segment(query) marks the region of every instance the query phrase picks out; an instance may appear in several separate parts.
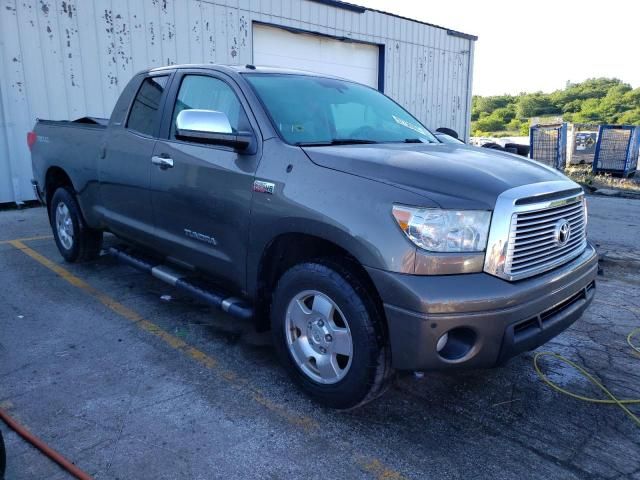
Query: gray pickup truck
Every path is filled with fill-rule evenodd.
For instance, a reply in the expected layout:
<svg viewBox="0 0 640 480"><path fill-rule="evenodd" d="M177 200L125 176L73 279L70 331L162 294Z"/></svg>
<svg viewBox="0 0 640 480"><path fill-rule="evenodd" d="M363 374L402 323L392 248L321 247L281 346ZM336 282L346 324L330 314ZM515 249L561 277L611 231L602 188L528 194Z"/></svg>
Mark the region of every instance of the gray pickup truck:
<svg viewBox="0 0 640 480"><path fill-rule="evenodd" d="M108 249L114 256L235 316L254 319L259 329L271 329L276 351L294 380L315 399L334 408L352 408L383 394L395 371L493 367L521 352L534 349L561 332L578 319L594 297L598 255L586 239L587 213L583 190L560 173L519 155L439 142L417 119L379 91L346 80L298 71L248 66L185 65L154 69L137 74L124 89L109 119L84 118L72 122L39 120L27 137L32 154L35 191L47 206L55 240L62 256L69 262L93 259L101 252L103 231L114 233L123 243Z"/></svg>

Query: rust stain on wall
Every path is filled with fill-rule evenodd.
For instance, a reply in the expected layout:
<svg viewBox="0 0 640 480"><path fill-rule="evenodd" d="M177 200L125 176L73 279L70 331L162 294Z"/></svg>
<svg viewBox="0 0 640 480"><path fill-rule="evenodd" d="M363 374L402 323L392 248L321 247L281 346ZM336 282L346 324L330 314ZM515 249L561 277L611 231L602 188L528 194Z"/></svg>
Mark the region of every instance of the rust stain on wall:
<svg viewBox="0 0 640 480"><path fill-rule="evenodd" d="M153 21L150 21L149 24L149 31L148 29L150 36L150 43L152 46L155 45L155 34Z"/></svg>
<svg viewBox="0 0 640 480"><path fill-rule="evenodd" d="M161 9L164 13L167 13L167 0L152 0L152 3L154 7L157 7L159 4Z"/></svg>
<svg viewBox="0 0 640 480"><path fill-rule="evenodd" d="M249 31L248 24L247 20L244 15L242 15L239 20L239 29L241 41L241 45L242 47L246 47L247 43L246 43L248 36Z"/></svg>
<svg viewBox="0 0 640 480"><path fill-rule="evenodd" d="M61 5L63 13L67 15L69 19L73 18L74 10L75 12L76 7L69 2L63 1Z"/></svg>

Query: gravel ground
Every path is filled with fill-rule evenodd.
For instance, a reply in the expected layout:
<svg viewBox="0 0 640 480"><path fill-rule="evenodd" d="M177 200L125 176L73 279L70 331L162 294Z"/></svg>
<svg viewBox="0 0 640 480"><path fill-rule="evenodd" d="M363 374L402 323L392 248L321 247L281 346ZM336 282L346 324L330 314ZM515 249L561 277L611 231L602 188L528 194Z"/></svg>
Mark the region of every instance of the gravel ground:
<svg viewBox="0 0 640 480"><path fill-rule="evenodd" d="M323 478L575 479L626 478L640 480L640 431L618 407L586 404L555 393L538 379L532 367L532 353L524 354L498 369L441 374L427 373L421 380L404 373L384 397L354 412L340 413L317 406L293 387L276 360L267 336L254 333L250 325L210 309L172 290L169 286L105 257L85 265L64 264L51 238L43 208L0 212L0 353L0 407L97 479ZM624 336L640 323L640 201L590 196L589 234L604 258L595 301L582 319L543 348L571 358L592 372L622 398L640 397L640 359L631 354ZM0 423L8 451L8 479L61 479L70 477ZM546 373L561 386L582 393L598 395L574 370L552 361L543 361ZM4 241L27 237L24 248Z"/></svg>

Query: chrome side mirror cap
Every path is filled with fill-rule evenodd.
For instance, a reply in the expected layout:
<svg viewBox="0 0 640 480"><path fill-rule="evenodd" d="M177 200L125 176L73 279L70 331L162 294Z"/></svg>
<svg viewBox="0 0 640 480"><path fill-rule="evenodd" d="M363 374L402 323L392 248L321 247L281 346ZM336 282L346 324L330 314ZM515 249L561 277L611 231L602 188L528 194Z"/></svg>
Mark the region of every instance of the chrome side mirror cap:
<svg viewBox="0 0 640 480"><path fill-rule="evenodd" d="M186 131L208 133L216 133L229 134L233 133L229 120L225 113L213 110L191 109L181 110L176 119L176 131Z"/></svg>
<svg viewBox="0 0 640 480"><path fill-rule="evenodd" d="M225 113L213 110L191 109L181 110L176 119L176 138L182 140L228 146L238 151L251 150L246 153L254 153L254 148L248 148L253 145L255 147L255 139L252 132L238 132L234 133L228 118Z"/></svg>

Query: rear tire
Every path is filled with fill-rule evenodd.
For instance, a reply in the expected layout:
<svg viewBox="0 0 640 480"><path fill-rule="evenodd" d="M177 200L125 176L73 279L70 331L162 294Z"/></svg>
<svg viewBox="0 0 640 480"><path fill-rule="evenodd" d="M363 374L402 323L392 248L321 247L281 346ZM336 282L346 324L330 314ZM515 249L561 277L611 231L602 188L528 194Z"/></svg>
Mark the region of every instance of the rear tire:
<svg viewBox="0 0 640 480"><path fill-rule="evenodd" d="M350 409L371 401L384 393L390 384L393 377L390 351L384 330L382 315L360 280L341 264L325 261L297 264L282 275L274 291L271 318L272 333L277 354L292 378L306 393L319 402L331 408Z"/></svg>
<svg viewBox="0 0 640 480"><path fill-rule="evenodd" d="M71 263L92 260L98 256L102 246L103 234L101 230L91 229L85 223L76 199L73 193L65 187L60 187L54 193L49 208L49 213L52 230L56 244L61 254L66 261Z"/></svg>
<svg viewBox="0 0 640 480"><path fill-rule="evenodd" d="M491 149L504 151L504 148L499 144L494 142L490 142L482 145L483 148L486 148Z"/></svg>
<svg viewBox="0 0 640 480"><path fill-rule="evenodd" d="M525 145L513 143L506 143L505 145L505 149L514 148L516 149L516 153L521 156L528 157L530 151L530 147L529 145Z"/></svg>
<svg viewBox="0 0 640 480"><path fill-rule="evenodd" d="M436 132L442 133L446 135L450 136L456 139L459 139L458 133L454 130L450 128L445 127L441 127L437 129L436 128Z"/></svg>

